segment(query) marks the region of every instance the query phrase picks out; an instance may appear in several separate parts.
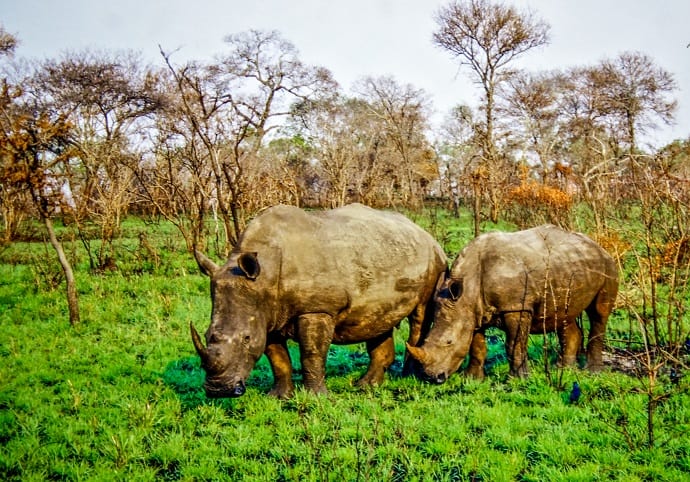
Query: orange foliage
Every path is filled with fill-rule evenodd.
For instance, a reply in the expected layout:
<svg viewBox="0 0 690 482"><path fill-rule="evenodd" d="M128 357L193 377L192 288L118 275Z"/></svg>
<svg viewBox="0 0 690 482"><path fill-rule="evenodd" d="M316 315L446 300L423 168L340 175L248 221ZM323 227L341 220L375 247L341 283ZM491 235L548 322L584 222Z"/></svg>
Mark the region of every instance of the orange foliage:
<svg viewBox="0 0 690 482"><path fill-rule="evenodd" d="M573 201L572 196L557 188L535 182L534 180L523 180L520 185L512 189L509 194L509 200L527 208L549 207L558 211L566 211L571 208Z"/></svg>
<svg viewBox="0 0 690 482"><path fill-rule="evenodd" d="M660 261L663 266L675 266L679 264L687 263L690 258L690 238L685 236L666 244Z"/></svg>
<svg viewBox="0 0 690 482"><path fill-rule="evenodd" d="M606 251L612 256L617 259L619 259L632 248L632 244L628 241L624 239L615 231L611 231L607 233L595 234L589 236L595 241Z"/></svg>

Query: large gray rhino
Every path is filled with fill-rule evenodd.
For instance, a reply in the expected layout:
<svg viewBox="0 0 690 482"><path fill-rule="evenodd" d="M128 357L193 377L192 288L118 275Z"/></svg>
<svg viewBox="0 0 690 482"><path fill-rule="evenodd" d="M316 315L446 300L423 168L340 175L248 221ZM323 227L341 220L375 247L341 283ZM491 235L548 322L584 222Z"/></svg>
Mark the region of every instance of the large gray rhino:
<svg viewBox="0 0 690 482"><path fill-rule="evenodd" d="M470 355L468 374L481 379L484 375L484 363L487 352L484 333L488 327L498 327L506 332L506 350L512 376L527 376L527 335L557 331L561 346L561 364L574 364L584 336L575 319L586 310L590 324L587 352L587 367L593 371L603 367L602 354L607 320L613 308L618 289L617 263L598 245L583 234L567 232L551 224L513 233L487 233L476 238L461 251L444 280L440 281L434 297L435 311L433 325L422 347L408 346L409 354L420 363L422 377L436 383L442 383L458 369L469 351Z"/></svg>
<svg viewBox="0 0 690 482"><path fill-rule="evenodd" d="M272 395L286 399L293 394L292 368L286 344L287 339L295 339L299 345L305 387L315 392L325 392L325 363L330 344L366 343L371 365L358 384L380 384L385 371L394 361L393 329L407 316L410 324L409 346L420 343L425 319L430 323L431 307L427 312L437 281L447 267L446 257L439 245L430 235L403 215L375 210L359 204L352 204L335 210L308 213L295 207L281 205L269 208L250 222L225 265L219 267L201 253L195 253L200 269L211 277L212 314L205 347L191 322L192 339L206 373L205 390L209 397L236 397L245 393L245 382L258 358L265 352L270 362L274 376Z"/></svg>

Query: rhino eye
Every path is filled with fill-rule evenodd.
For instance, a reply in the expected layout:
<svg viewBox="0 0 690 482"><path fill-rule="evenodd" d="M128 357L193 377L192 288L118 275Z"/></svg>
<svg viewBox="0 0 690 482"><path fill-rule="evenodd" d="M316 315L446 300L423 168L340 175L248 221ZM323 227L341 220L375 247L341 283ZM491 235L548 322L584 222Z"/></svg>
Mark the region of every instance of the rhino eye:
<svg viewBox="0 0 690 482"><path fill-rule="evenodd" d="M243 340L243 344L248 345L251 339L252 338L248 335L246 335Z"/></svg>

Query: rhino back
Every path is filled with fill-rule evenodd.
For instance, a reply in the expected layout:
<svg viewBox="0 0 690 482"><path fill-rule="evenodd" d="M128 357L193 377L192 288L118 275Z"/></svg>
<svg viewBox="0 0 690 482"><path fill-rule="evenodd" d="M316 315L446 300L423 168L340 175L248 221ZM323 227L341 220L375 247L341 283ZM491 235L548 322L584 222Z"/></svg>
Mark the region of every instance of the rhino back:
<svg viewBox="0 0 690 482"><path fill-rule="evenodd" d="M240 242L240 251L257 251L259 260L279 257L280 261L272 264L278 292L277 296L288 316L309 312L324 312L338 317L338 323L362 324L377 323L383 318L396 323L408 314L421 298L430 296L437 277L445 267L446 258L438 243L427 233L407 218L399 214L375 210L361 205L355 204L328 211L308 213L296 207L278 206L269 209L250 223Z"/></svg>
<svg viewBox="0 0 690 482"><path fill-rule="evenodd" d="M465 249L464 257L478 259L475 269L482 297L478 302L483 303L490 312L531 311L536 315L545 312L551 316L563 317L566 313L580 313L588 306L607 281L617 277L615 263L596 243L584 235L564 231L554 226L549 225L513 233L489 233L478 238Z"/></svg>

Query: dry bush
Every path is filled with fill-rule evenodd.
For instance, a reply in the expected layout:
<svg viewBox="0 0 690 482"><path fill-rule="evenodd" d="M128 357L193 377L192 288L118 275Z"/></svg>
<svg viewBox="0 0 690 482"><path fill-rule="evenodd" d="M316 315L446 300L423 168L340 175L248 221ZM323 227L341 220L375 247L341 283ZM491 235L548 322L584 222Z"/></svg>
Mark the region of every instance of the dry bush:
<svg viewBox="0 0 690 482"><path fill-rule="evenodd" d="M679 265L687 265L690 261L690 237L683 235L677 239L668 241L664 247L661 256L660 264L667 267L671 267Z"/></svg>
<svg viewBox="0 0 690 482"><path fill-rule="evenodd" d="M523 179L520 185L510 190L508 194L508 217L520 227L524 228L547 222L563 227L569 227L571 210L573 205L573 197L561 189L530 180Z"/></svg>
<svg viewBox="0 0 690 482"><path fill-rule="evenodd" d="M595 233L589 236L596 242L615 259L619 261L632 249L632 245L629 240L622 238L619 232L611 230L600 233Z"/></svg>

